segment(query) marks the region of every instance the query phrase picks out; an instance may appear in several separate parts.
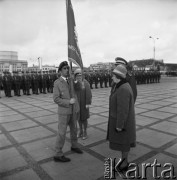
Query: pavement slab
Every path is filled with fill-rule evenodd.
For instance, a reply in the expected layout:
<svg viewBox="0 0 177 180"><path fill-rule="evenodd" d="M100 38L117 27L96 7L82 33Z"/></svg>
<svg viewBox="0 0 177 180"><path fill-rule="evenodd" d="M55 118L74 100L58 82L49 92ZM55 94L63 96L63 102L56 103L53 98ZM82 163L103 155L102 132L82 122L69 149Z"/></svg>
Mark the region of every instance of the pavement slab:
<svg viewBox="0 0 177 180"><path fill-rule="evenodd" d="M9 149L4 149L0 151L0 173L4 172L9 171L12 169L24 166L25 165L27 165L26 161L23 158L15 148L7 148Z"/></svg>
<svg viewBox="0 0 177 180"><path fill-rule="evenodd" d="M33 127L23 130L21 130L9 133L12 134L10 135L14 137L17 142L22 143L20 142L25 142L33 140L40 138L41 138L53 135L53 133L45 128L41 127Z"/></svg>
<svg viewBox="0 0 177 180"><path fill-rule="evenodd" d="M174 136L163 133L152 130L147 129L143 129L138 131L137 132L137 141L147 145L151 146L155 148L158 148L171 141L177 138L175 137L177 136Z"/></svg>
<svg viewBox="0 0 177 180"><path fill-rule="evenodd" d="M166 149L165 151L175 155L177 155L177 143L172 146Z"/></svg>
<svg viewBox="0 0 177 180"><path fill-rule="evenodd" d="M150 111L148 112L140 114L142 115L154 118L161 119L169 118L170 117L174 115L170 113L161 112L157 111Z"/></svg>
<svg viewBox="0 0 177 180"><path fill-rule="evenodd" d="M29 170L25 170L18 173L14 175L7 176L1 179L2 180L41 180L37 174L31 169L27 169Z"/></svg>
<svg viewBox="0 0 177 180"><path fill-rule="evenodd" d="M52 115L45 116L34 118L35 120L43 124L47 124L51 123L58 122L58 115L56 114Z"/></svg>
<svg viewBox="0 0 177 180"><path fill-rule="evenodd" d="M105 122L108 122L108 118L101 116L97 115L94 115L90 116L90 117L88 121L88 124L93 125Z"/></svg>
<svg viewBox="0 0 177 180"><path fill-rule="evenodd" d="M14 114L16 115L11 115L7 116L3 117L5 116L1 117L0 118L0 123L5 123L19 120L25 119L27 118L23 115L19 114Z"/></svg>
<svg viewBox="0 0 177 180"><path fill-rule="evenodd" d="M58 180L60 176L62 180L71 180L69 179L76 180L86 180L97 179L103 175L104 169L103 162L96 158L85 152L84 154L80 155L76 154L72 154L68 156L72 161L69 163L64 164L52 162L49 162L42 165L42 167L53 179L54 180Z"/></svg>
<svg viewBox="0 0 177 180"><path fill-rule="evenodd" d="M27 119L29 120L22 120L6 123L2 124L3 127L8 131L18 130L31 127L36 126L37 126L39 125L34 122L34 121Z"/></svg>
<svg viewBox="0 0 177 180"><path fill-rule="evenodd" d="M160 120L152 118L151 118L139 115L136 115L136 124L141 126L145 126L156 122Z"/></svg>
<svg viewBox="0 0 177 180"><path fill-rule="evenodd" d="M0 134L0 148L3 147L10 145L11 145L11 143L4 134Z"/></svg>

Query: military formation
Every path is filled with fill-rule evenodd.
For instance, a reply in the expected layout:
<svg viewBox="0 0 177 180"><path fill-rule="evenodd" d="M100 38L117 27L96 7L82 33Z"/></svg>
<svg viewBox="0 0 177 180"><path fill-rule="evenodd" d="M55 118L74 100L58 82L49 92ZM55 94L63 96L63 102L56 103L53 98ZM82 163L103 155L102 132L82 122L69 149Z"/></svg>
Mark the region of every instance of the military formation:
<svg viewBox="0 0 177 180"><path fill-rule="evenodd" d="M90 84L91 89L93 89L93 84L96 90L98 87L103 88L103 87L108 88L106 87L111 87L112 77L111 73L107 71L95 71L93 72L91 71L87 73L86 72L84 73L85 77L85 78Z"/></svg>
<svg viewBox="0 0 177 180"><path fill-rule="evenodd" d="M111 87L112 81L112 77L111 72L105 71L97 71L93 72L85 73L85 77L86 79L90 84L91 89L93 89L94 86L96 90L99 86L100 88L107 87ZM159 83L160 81L161 75L159 71L148 71L142 70L144 71L131 71L132 75L133 73L135 77L136 84L144 84L155 83Z"/></svg>
<svg viewBox="0 0 177 180"><path fill-rule="evenodd" d="M0 78L0 94L2 90L3 90L6 97L12 97L12 93L14 90L14 96L21 96L22 94L28 96L32 94L36 94L37 95L41 93L45 94L48 93L53 93L53 84L55 80L59 77L59 74L55 73L50 73L34 72L28 73L30 72L21 72L23 73L17 72L13 72L12 74L8 72L4 72L3 76L1 73ZM0 96L1 98L1 93Z"/></svg>
<svg viewBox="0 0 177 180"><path fill-rule="evenodd" d="M144 84L155 83L159 83L160 81L161 76L160 71L148 71L142 70L144 71L134 71L135 78L136 82L136 84Z"/></svg>
<svg viewBox="0 0 177 180"><path fill-rule="evenodd" d="M46 72L48 73L36 72L24 72L20 73L16 72L10 73L6 72L2 75L0 75L0 98L1 96L1 91L4 90L5 96L8 97L12 97L12 91L14 91L14 96L28 95L35 94L37 95L41 93L45 94L48 93L53 93L53 84L56 79L60 76L60 74L52 72L53 73ZM94 71L84 72L85 79L90 83L90 85L91 89L104 88L111 87L112 79L111 71L105 71ZM142 70L144 71L132 71L135 77L136 85L140 84L159 83L160 81L160 72L158 71L148 71Z"/></svg>

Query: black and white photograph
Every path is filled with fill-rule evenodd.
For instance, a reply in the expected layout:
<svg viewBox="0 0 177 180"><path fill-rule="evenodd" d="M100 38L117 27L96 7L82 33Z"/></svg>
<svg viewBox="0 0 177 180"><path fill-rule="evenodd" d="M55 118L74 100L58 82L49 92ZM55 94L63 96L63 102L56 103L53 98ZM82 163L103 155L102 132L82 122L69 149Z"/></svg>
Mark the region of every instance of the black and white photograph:
<svg viewBox="0 0 177 180"><path fill-rule="evenodd" d="M154 180L177 179L177 9L177 0L172 0L0 0L0 180L68 180L141 179Z"/></svg>

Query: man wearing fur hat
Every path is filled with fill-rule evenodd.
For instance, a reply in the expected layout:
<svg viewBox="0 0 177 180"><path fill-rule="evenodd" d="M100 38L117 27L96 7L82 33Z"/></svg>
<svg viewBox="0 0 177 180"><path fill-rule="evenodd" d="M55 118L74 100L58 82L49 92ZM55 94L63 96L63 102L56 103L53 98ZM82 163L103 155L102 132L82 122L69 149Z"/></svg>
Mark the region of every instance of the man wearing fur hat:
<svg viewBox="0 0 177 180"><path fill-rule="evenodd" d="M75 91L73 79L69 76L69 67L67 61L64 61L60 63L58 70L60 72L61 76L54 82L53 95L53 99L56 104L58 104L58 132L56 140L56 153L54 157L54 161L61 162L69 162L70 160L69 158L65 157L62 150L65 142L65 139L67 127L69 124L70 129L71 147L71 151L81 154L84 153L78 148L77 137L77 117L79 110L79 106L77 98Z"/></svg>

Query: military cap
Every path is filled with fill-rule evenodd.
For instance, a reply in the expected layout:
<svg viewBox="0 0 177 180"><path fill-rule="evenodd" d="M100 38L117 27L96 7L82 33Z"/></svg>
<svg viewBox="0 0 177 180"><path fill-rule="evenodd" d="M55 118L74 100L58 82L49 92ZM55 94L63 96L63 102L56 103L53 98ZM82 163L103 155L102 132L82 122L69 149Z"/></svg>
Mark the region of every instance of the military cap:
<svg viewBox="0 0 177 180"><path fill-rule="evenodd" d="M67 61L62 61L64 62L61 62L58 68L58 72L62 70L61 69L65 66L69 66Z"/></svg>
<svg viewBox="0 0 177 180"><path fill-rule="evenodd" d="M121 64L126 65L127 67L128 62L124 59L120 57L116 57L115 59L116 63L115 62L116 65Z"/></svg>

